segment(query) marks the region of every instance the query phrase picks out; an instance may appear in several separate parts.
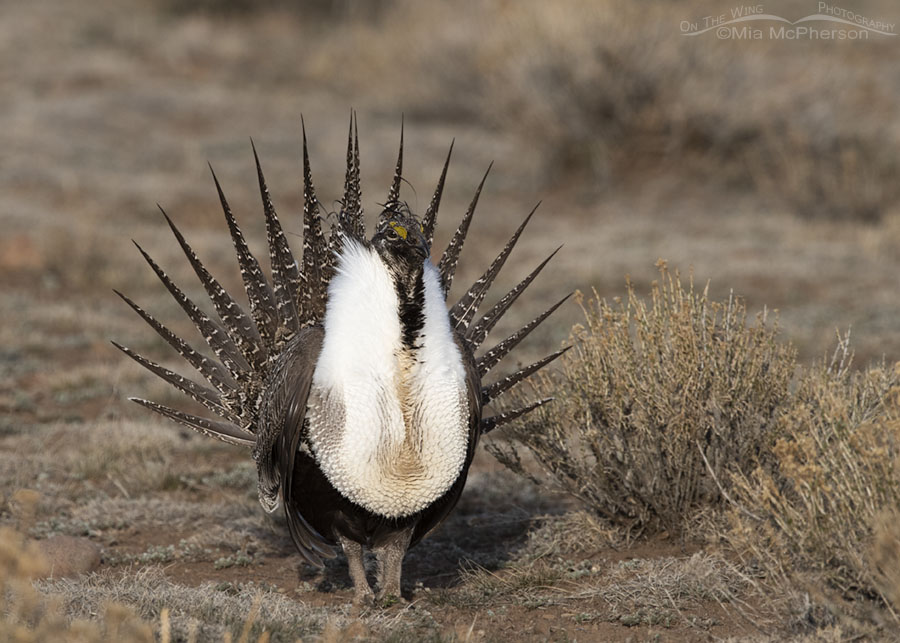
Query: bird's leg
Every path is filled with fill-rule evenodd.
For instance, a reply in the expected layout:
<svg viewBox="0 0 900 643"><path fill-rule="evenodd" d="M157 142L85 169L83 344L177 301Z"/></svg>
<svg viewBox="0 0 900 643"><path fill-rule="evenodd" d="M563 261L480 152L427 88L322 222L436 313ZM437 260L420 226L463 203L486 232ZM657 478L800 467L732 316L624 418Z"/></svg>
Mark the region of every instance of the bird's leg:
<svg viewBox="0 0 900 643"><path fill-rule="evenodd" d="M348 562L349 572L354 588L354 596L353 603L358 606L367 605L371 605L373 598L373 591L368 582L365 570L362 546L357 542L350 540L343 536L340 536L340 542Z"/></svg>
<svg viewBox="0 0 900 643"><path fill-rule="evenodd" d="M395 534L384 544L374 549L377 559L377 576L378 592L375 597L377 602L396 600L402 600L401 591L401 574L402 562L409 545L413 532L412 527Z"/></svg>

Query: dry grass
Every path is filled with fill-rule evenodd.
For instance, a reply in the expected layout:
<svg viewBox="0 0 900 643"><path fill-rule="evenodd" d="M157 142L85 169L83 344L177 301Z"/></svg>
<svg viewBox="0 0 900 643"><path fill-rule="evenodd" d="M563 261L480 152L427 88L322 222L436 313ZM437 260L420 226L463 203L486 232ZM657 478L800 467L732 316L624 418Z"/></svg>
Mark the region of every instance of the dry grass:
<svg viewBox="0 0 900 643"><path fill-rule="evenodd" d="M0 528L0 620L0 639L25 643L48 641L77 641L81 643L99 643L109 641L124 641L129 643L150 642L155 640L151 626L136 616L133 610L121 604L106 601L96 605L93 612L74 619L67 617L59 599L49 598L32 586L32 578L47 572L47 566L35 542L26 542L22 536L9 528ZM99 620L95 618L98 614L103 615Z"/></svg>
<svg viewBox="0 0 900 643"><path fill-rule="evenodd" d="M336 612L310 606L263 585L222 583L188 587L172 583L159 566L147 566L133 575L112 570L71 579L33 580L46 572L47 566L35 542L25 540L21 534L5 527L0 529L0 640L27 643L50 641L144 643L178 641L215 641L247 643L292 642L311 636L324 641L359 640L396 641L445 640L441 629L426 609L369 614L362 620L346 616L347 609Z"/></svg>
<svg viewBox="0 0 900 643"><path fill-rule="evenodd" d="M603 518L636 532L664 529L680 532L689 516L700 506L721 501L724 492L720 485L732 468L749 471L770 437L779 409L785 400L794 367L794 350L776 340L777 326L769 326L764 312L753 326L747 326L745 306L735 297L723 302L710 301L706 291L695 291L692 283L686 287L660 263L660 280L654 284L649 302L638 295L629 283L625 301L581 300L586 324L573 329L574 349L564 357L559 373L549 373L536 380L540 395L555 395L557 400L530 415L507 434L515 443L491 442L488 447L505 465L522 472L516 444L524 445L557 484Z"/></svg>
<svg viewBox="0 0 900 643"><path fill-rule="evenodd" d="M494 609L515 605L532 609L563 605L567 611L574 611L578 622L604 621L630 626L640 625L670 628L677 626L692 629L707 629L719 623L704 610L696 611L702 605L717 604L726 614L731 612L733 620L740 620L750 611L740 598L750 591L750 581L720 555L701 552L688 556L657 556L612 562L598 558L573 559L557 555L534 557L536 551L527 549L501 570L491 571L475 566L468 567L463 576L463 584L457 592L437 599L460 604L477 603Z"/></svg>
<svg viewBox="0 0 900 643"><path fill-rule="evenodd" d="M265 632L272 641L292 641L322 630L326 617L324 610L311 608L280 594L249 582L239 587L229 586L218 589L212 584L191 588L171 583L159 567L145 567L136 577L109 572L68 580L43 581L40 585L42 591L64 597L64 610L70 618L84 618L97 613L101 606L111 601L128 604L144 619L157 621L163 610L167 610L170 633L177 640L224 640L226 636L242 632L247 624L254 641Z"/></svg>

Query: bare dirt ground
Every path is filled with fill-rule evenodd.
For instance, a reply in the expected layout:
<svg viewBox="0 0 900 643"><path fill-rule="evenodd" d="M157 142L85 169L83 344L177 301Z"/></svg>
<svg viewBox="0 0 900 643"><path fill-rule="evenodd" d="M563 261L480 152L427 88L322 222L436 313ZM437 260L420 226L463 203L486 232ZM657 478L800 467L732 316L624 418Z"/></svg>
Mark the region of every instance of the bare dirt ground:
<svg viewBox="0 0 900 643"><path fill-rule="evenodd" d="M151 331L111 292L119 288L186 336L193 332L128 240L137 239L192 296L201 292L155 206L163 205L228 289L241 286L206 164L212 162L255 251L265 239L248 139L255 139L277 207L297 248L300 228L300 114L307 124L316 183L325 203L339 197L350 107L358 111L363 162L363 193L372 212L383 197L392 171L401 112L405 112L409 199L414 208L426 205L451 138L457 140L435 246L443 247L488 163L495 161L455 285L473 280L536 200L544 202L499 283L499 293L561 242L566 248L495 335L502 336L567 291L593 288L609 299L623 294L626 274L645 292L660 256L722 297L732 290L753 310L778 309L784 334L807 362L829 352L837 329L851 328L858 362L900 358L900 208L888 201L878 220L802 217L741 181L716 181L675 161L599 179L587 172L548 172L533 119L503 121L475 99L485 85L458 86L405 58L396 43L385 52L366 22L376 19L343 6L304 14L275 3L260 12L186 12L180 2L5 3L0 25L0 518L39 539L59 532L86 537L103 547L103 565L92 577L48 583L44 590L64 594L70 614L96 616L103 600L131 602L151 621L165 605L220 605L182 611L201 626L201 639L215 640L241 624L254 591L266 594L261 623L284 640L307 637L487 640L709 640L765 637L760 621L748 617L740 580L725 573L708 546L665 536L628 545L598 538L586 547L554 550L553 519L579 507L544 487L531 487L480 452L461 505L439 532L409 554L404 572L412 605L354 619L348 615L349 579L341 558L318 573L297 563L285 528L264 518L255 498L255 473L247 454L167 425L124 399L133 393L178 406L179 398L108 344L112 338L174 368L177 362ZM872 119L887 122L900 85L884 44L856 43L856 49L816 50L840 77L868 89ZM521 361L560 345L581 313L569 305L528 342ZM40 492L35 515L25 520L13 510L12 496L21 488ZM759 64L806 66L787 44ZM447 23L441 46L461 40L471 23ZM366 58L357 70L346 69L348 48ZM405 30L393 26L385 38L403 39ZM714 57L698 43L696 57ZM683 6L691 16L706 8Z"/></svg>

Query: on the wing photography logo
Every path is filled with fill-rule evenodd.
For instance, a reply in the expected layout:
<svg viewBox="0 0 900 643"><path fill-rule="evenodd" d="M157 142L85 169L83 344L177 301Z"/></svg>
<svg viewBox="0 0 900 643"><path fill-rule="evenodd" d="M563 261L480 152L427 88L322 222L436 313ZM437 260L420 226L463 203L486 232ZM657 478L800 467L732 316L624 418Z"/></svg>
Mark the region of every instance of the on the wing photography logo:
<svg viewBox="0 0 900 643"><path fill-rule="evenodd" d="M680 24L680 30L683 36L698 36L712 32L720 40L867 40L871 38L896 36L895 23L873 18L826 2L818 2L816 13L793 20L767 12L763 4L736 6L726 13L705 16L696 20L683 20Z"/></svg>

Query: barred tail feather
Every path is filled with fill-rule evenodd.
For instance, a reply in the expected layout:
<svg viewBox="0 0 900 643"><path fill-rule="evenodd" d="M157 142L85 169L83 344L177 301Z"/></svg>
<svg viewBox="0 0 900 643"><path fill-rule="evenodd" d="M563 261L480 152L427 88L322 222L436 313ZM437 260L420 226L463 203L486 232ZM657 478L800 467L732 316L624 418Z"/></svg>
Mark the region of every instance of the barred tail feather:
<svg viewBox="0 0 900 643"><path fill-rule="evenodd" d="M489 403L532 374L558 358L572 347L568 346L549 355L482 389L482 399L485 404Z"/></svg>
<svg viewBox="0 0 900 643"><path fill-rule="evenodd" d="M223 395L235 392L236 384L232 377L216 362L199 353L191 347L183 340L162 324L121 292L113 290L125 302L196 370Z"/></svg>
<svg viewBox="0 0 900 643"><path fill-rule="evenodd" d="M476 365L481 376L485 375L488 372L495 366L526 337L569 298L572 293L570 293L533 320L505 339L486 352L486 353L476 360Z"/></svg>
<svg viewBox="0 0 900 643"><path fill-rule="evenodd" d="M235 421L240 419L223 404L218 392L198 384L187 378L183 377L136 353L130 349L112 340L113 345L145 368L187 395L211 411L225 418Z"/></svg>
<svg viewBox="0 0 900 643"><path fill-rule="evenodd" d="M426 211L423 222L424 235L429 247L432 245L437 216L441 200L448 169L455 141L455 138L451 143L448 154L431 201Z"/></svg>
<svg viewBox="0 0 900 643"><path fill-rule="evenodd" d="M493 308L480 319L477 323L470 327L466 337L473 349L479 347L496 324L521 294L527 288L546 265L563 246L559 246L524 279L496 303Z"/></svg>
<svg viewBox="0 0 900 643"><path fill-rule="evenodd" d="M243 283L250 305L250 312L261 340L269 353L274 353L276 348L276 336L278 324L278 315L272 289L262 271L258 261L248 248L242 232L235 219L214 171L209 165L236 253Z"/></svg>
<svg viewBox="0 0 900 643"><path fill-rule="evenodd" d="M455 304L450 313L452 321L458 330L465 331L474 317L488 290L501 269L525 228L540 204L539 202L525 219L507 243L501 252L481 277L473 284L462 298Z"/></svg>
<svg viewBox="0 0 900 643"><path fill-rule="evenodd" d="M209 272L186 241L184 237L164 210L160 207L161 211L189 262L206 290L227 333L248 363L256 370L262 368L267 357L265 349L254 324L242 308Z"/></svg>
<svg viewBox="0 0 900 643"><path fill-rule="evenodd" d="M403 159L404 137L404 122L401 116L401 126L400 141L398 157L392 182L386 201L385 206L388 207L399 202L400 189L402 178ZM379 225L383 222L380 219ZM382 213L381 217L386 216Z"/></svg>
<svg viewBox="0 0 900 643"><path fill-rule="evenodd" d="M338 238L342 235L348 235L357 240L361 240L365 237L364 214L362 203L360 176L360 165L358 135L355 111L351 115L347 149L347 165L344 190L338 224L332 230L334 236ZM339 252L340 248L337 244L333 244L332 252Z"/></svg>
<svg viewBox="0 0 900 643"><path fill-rule="evenodd" d="M502 413L489 417L483 418L481 422L481 430L483 434L491 431L496 428L514 420L554 400L554 397L547 397L536 401L524 407Z"/></svg>
<svg viewBox="0 0 900 643"><path fill-rule="evenodd" d="M449 292L455 273L460 253L465 241L472 218L485 182L493 164L492 162L488 167L478 186L471 202L462 220L441 257L438 267L445 295Z"/></svg>
<svg viewBox="0 0 900 643"><path fill-rule="evenodd" d="M203 434L236 446L252 447L255 442L254 437L250 434L231 423L207 419L182 412L160 404L140 398L131 397L130 400Z"/></svg>
<svg viewBox="0 0 900 643"><path fill-rule="evenodd" d="M303 322L320 320L324 314L324 305L328 280L330 276L328 245L322 229L319 203L312 178L305 127L301 117L303 144L303 182L304 202L303 225L303 275L306 281L306 287L302 294Z"/></svg>
<svg viewBox="0 0 900 643"><path fill-rule="evenodd" d="M269 193L255 146L251 141L257 172L258 182L266 220L267 236L274 287L274 297L281 324L279 328L280 335L278 339L280 343L289 341L300 328L300 312L297 305L299 296L303 289L302 279L276 213Z"/></svg>
<svg viewBox="0 0 900 643"><path fill-rule="evenodd" d="M187 314L213 351L235 380L239 382L245 380L249 370L249 366L223 329L198 308L174 283L146 252L134 241L135 245L173 297Z"/></svg>

